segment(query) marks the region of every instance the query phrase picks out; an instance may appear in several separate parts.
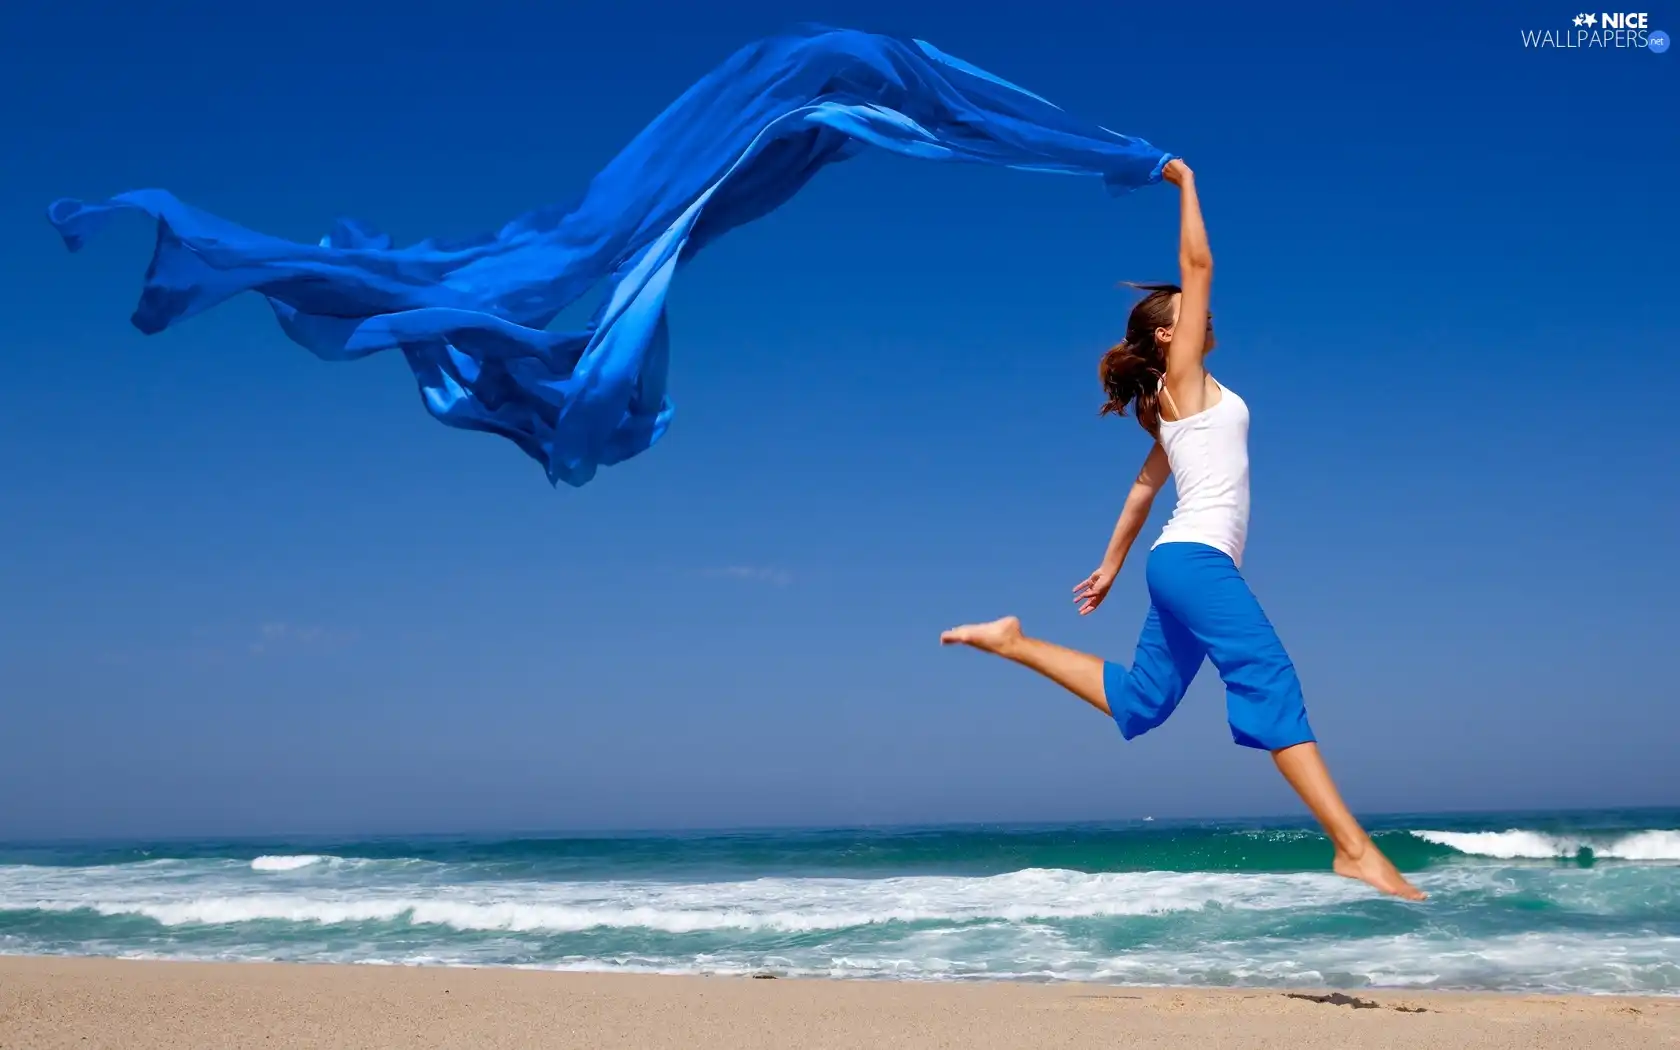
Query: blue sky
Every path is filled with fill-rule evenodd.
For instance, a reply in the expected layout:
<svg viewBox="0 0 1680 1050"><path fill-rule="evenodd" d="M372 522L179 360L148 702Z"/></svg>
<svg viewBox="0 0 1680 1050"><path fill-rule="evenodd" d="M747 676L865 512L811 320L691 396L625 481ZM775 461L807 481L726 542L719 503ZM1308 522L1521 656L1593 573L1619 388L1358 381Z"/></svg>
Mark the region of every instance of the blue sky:
<svg viewBox="0 0 1680 1050"><path fill-rule="evenodd" d="M1162 186L1117 201L1083 180L866 156L829 169L786 207L708 247L678 278L672 303L674 425L661 445L578 490L554 490L511 444L433 422L399 358L326 365L283 338L260 298L244 297L153 338L128 326L153 233L122 221L78 256L66 254L42 215L49 200L157 185L252 228L311 241L346 214L412 239L473 233L575 192L643 124L737 45L802 19L919 36L1098 121L1186 156L1197 170L1216 258L1217 374L1251 402L1255 498L1247 574L1303 672L1313 721L1350 800L1361 811L1676 804L1679 701L1668 667L1680 580L1674 208L1680 177L1676 58L1643 51L1524 51L1521 30L1564 27L1576 12L1542 5L1347 5L787 3L688 5L67 4L10 6L0 17L0 86L17 104L0 113L0 262L9 292L0 402L0 837L695 826L1291 813L1299 809L1263 756L1231 745L1211 668L1171 724L1136 742L1027 672L935 641L950 623L1013 612L1050 639L1127 659L1146 608L1139 557L1098 616L1075 617L1068 592L1095 564L1147 440L1133 422L1097 419L1096 361L1130 306L1116 281L1173 276L1176 199Z"/></svg>

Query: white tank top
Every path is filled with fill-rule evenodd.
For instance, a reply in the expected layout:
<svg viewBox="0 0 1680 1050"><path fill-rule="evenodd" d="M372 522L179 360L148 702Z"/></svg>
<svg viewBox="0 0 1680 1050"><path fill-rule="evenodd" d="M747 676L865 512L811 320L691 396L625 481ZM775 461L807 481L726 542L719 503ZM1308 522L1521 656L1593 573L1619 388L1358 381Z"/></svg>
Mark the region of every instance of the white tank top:
<svg viewBox="0 0 1680 1050"><path fill-rule="evenodd" d="M1168 458L1177 494L1175 509L1154 546L1171 542L1199 542L1225 552L1240 567L1246 539L1250 510L1249 465L1247 443L1250 415L1246 403L1231 390L1221 387L1220 401L1184 419L1160 421L1158 439ZM1163 387L1161 395L1170 407L1171 397Z"/></svg>

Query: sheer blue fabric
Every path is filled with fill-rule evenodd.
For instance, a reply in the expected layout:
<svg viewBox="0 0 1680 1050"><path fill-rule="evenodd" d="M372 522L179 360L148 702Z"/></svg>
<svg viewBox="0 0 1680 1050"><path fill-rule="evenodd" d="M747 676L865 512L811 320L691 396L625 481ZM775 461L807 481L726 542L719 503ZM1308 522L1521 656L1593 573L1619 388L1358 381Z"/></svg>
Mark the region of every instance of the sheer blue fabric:
<svg viewBox="0 0 1680 1050"><path fill-rule="evenodd" d="M1158 181L1169 155L1144 141L1074 118L1044 99L921 42L813 26L745 46L684 93L599 173L576 203L531 211L490 234L459 242L428 240L403 248L363 223L342 219L317 245L300 244L250 230L187 205L162 189L132 191L99 203L56 200L48 216L73 252L115 211L140 211L157 220L157 246L132 323L151 334L246 290L265 295L286 335L325 360L346 360L396 348L406 356L430 413L448 425L503 435L543 465L551 481L582 486L598 469L646 451L666 431L674 411L666 387L669 340L663 303L678 265L711 240L780 206L822 168L871 144L907 156L1100 177L1115 194ZM546 330L561 310L604 281L608 294L586 329L572 333Z"/></svg>

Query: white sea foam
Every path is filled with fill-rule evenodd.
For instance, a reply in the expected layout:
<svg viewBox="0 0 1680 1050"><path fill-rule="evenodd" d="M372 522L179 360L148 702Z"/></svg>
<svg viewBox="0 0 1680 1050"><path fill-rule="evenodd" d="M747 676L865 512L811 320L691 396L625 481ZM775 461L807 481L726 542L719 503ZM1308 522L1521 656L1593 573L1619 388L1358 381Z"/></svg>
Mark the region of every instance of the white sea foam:
<svg viewBox="0 0 1680 1050"><path fill-rule="evenodd" d="M89 910L106 915L142 915L166 926L284 922L332 925L387 921L467 930L572 932L600 928L631 928L681 934L715 930L809 932L895 923L1024 922L1167 914L1211 909L1258 911L1334 906L1363 896L1359 885L1324 874L1128 873L1090 874L1058 870L1032 869L991 877L915 877L884 879L766 879L728 883L489 883L426 887L411 884L287 894L238 892L223 883L123 894L104 892L117 887L86 887L76 894L18 900L15 886L0 899L0 909Z"/></svg>
<svg viewBox="0 0 1680 1050"><path fill-rule="evenodd" d="M1594 858L1645 861L1680 860L1680 830L1653 830L1603 837L1588 835L1560 835L1512 828L1502 832L1456 832L1421 830L1411 832L1417 838L1470 855L1502 859L1544 859L1573 858L1588 850Z"/></svg>
<svg viewBox="0 0 1680 1050"><path fill-rule="evenodd" d="M1615 934L1546 931L1469 938L1438 931L1302 943L1248 940L1210 944L1189 950L1151 949L1081 964L1080 978L1134 984L1219 984L1277 986L1333 985L1345 987L1484 988L1514 991L1673 994L1680 989L1680 938L1637 933Z"/></svg>
<svg viewBox="0 0 1680 1050"><path fill-rule="evenodd" d="M1034 868L991 877L771 878L710 882L509 879L492 866L323 859L290 876L229 859L92 867L0 865L0 951L434 965L521 965L570 970L777 974L927 980L1006 978L1150 984L1397 986L1680 994L1680 939L1666 922L1680 904L1680 884L1639 857L1669 857L1673 831L1609 834L1592 848L1612 847L1627 860L1588 867L1489 862L1442 865L1417 877L1434 898L1424 909L1379 899L1359 884L1324 873L1142 872L1097 874ZM1526 846L1500 832L1468 843L1479 848ZM1540 899L1544 929L1517 927ZM1548 857L1570 844L1545 842Z"/></svg>
<svg viewBox="0 0 1680 1050"><path fill-rule="evenodd" d="M1434 844L1444 846L1466 854L1504 859L1532 858L1543 859L1577 855L1578 846L1572 848L1570 840L1531 831L1513 830L1502 832L1450 832L1425 830L1411 832L1415 837Z"/></svg>
<svg viewBox="0 0 1680 1050"><path fill-rule="evenodd" d="M271 856L265 855L253 859L250 864L252 870L260 872L287 872L338 859L321 855L279 855Z"/></svg>
<svg viewBox="0 0 1680 1050"><path fill-rule="evenodd" d="M1680 860L1680 830L1653 830L1630 834L1616 840L1602 849L1594 847L1595 856L1637 861Z"/></svg>

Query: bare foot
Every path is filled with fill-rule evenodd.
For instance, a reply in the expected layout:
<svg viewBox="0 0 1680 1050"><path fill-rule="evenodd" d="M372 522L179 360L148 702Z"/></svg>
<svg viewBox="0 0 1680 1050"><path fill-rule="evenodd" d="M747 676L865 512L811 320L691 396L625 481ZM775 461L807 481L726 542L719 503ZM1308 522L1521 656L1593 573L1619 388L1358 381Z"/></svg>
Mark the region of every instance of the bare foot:
<svg viewBox="0 0 1680 1050"><path fill-rule="evenodd" d="M1362 881L1383 892L1413 901L1422 900L1427 896L1405 879L1394 865L1373 845L1367 847L1361 856L1357 857L1338 851L1333 862L1333 869L1338 875Z"/></svg>
<svg viewBox="0 0 1680 1050"><path fill-rule="evenodd" d="M940 640L943 645L964 644L991 653L998 654L1011 644L1023 638L1019 619L1012 615L986 623L965 625L953 628L942 633Z"/></svg>

